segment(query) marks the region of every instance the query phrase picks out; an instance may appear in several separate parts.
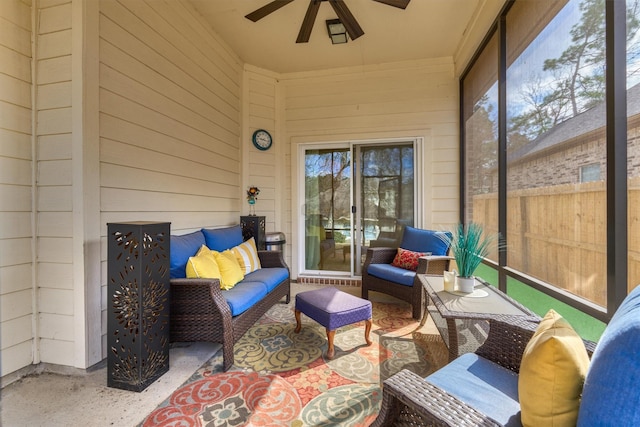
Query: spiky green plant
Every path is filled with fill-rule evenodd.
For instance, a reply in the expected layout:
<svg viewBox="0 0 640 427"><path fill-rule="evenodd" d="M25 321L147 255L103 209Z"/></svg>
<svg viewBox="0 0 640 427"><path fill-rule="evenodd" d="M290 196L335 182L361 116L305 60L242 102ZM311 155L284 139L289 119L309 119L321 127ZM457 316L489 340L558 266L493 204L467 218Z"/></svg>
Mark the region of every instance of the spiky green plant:
<svg viewBox="0 0 640 427"><path fill-rule="evenodd" d="M450 244L451 250L456 262L458 269L458 273L460 277L471 277L476 269L485 257L489 255L492 243L497 239L498 235L486 235L481 224L471 222L467 224L459 224L454 232L450 235L447 233L441 233L442 238L446 243Z"/></svg>

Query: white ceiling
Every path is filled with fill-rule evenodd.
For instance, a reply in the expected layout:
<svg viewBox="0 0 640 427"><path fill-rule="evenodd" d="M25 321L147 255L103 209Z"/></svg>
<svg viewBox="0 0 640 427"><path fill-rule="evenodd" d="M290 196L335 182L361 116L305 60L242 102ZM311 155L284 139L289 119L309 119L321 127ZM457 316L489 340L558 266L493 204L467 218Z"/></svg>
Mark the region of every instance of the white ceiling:
<svg viewBox="0 0 640 427"><path fill-rule="evenodd" d="M478 22L485 26L495 18L498 8L505 0L412 0L404 11L372 0L344 0L346 4L364 31L364 35L354 41L350 40L347 44L332 45L327 33L325 20L338 18L328 1L322 2L308 43L295 43L310 0L295 0L255 23L247 19L245 15L271 2L273 0L190 0L212 27L243 61L252 65L279 73L285 73L377 64L400 61L444 57L455 57L471 30L486 32L486 28L478 29Z"/></svg>

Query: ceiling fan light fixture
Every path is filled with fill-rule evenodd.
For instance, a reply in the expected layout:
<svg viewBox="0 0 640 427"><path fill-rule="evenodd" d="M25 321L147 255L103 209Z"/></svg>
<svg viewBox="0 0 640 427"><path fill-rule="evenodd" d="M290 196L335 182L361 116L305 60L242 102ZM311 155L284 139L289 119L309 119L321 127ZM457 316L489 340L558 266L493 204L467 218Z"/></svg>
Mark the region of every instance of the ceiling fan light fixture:
<svg viewBox="0 0 640 427"><path fill-rule="evenodd" d="M340 44L347 43L348 39L346 29L343 23L338 19L333 19L331 20L327 20L326 23L329 36L333 44Z"/></svg>

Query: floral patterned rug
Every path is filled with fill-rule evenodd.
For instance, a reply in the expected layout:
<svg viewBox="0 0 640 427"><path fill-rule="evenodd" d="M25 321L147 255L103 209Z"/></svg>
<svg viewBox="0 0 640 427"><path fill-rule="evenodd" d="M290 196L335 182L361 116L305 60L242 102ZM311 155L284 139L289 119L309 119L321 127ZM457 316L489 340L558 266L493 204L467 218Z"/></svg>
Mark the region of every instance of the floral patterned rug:
<svg viewBox="0 0 640 427"><path fill-rule="evenodd" d="M364 321L337 329L334 341L336 354L333 360L324 359L327 343L325 329L306 316L302 316L303 327L299 334L295 333L294 303L293 303L276 305L261 318L234 347L235 364L228 372L222 372L222 357L220 352L205 364L185 383L143 421L142 426L333 426L368 426L377 416L382 398L381 385L386 378L405 368L425 376L444 365L447 360L447 349L434 328L419 329L419 322L411 318L411 306L403 303L373 302L373 327L370 335L373 345L367 346L364 339Z"/></svg>

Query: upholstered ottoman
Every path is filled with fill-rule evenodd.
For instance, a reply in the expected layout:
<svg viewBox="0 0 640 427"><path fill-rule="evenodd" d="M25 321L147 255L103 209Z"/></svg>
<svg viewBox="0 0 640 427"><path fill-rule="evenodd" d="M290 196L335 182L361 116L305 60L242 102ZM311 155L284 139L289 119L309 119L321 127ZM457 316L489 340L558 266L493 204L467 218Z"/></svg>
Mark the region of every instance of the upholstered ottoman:
<svg viewBox="0 0 640 427"><path fill-rule="evenodd" d="M371 328L372 309L371 302L338 290L332 287L303 292L296 294L295 309L295 316L297 324L295 332L299 332L301 328L301 313L303 313L326 328L328 343L327 358L331 360L334 356L334 338L336 329L343 326L365 320L365 340L368 346L372 344L369 336Z"/></svg>

